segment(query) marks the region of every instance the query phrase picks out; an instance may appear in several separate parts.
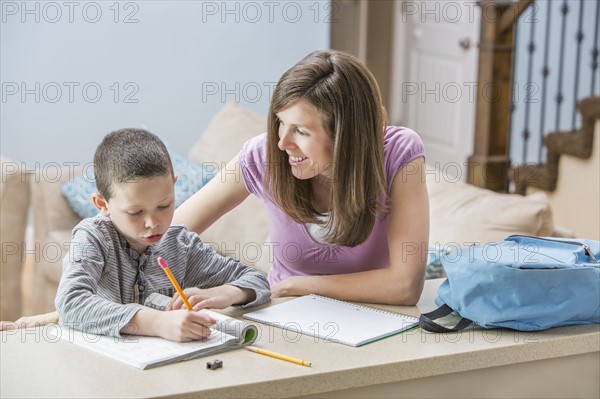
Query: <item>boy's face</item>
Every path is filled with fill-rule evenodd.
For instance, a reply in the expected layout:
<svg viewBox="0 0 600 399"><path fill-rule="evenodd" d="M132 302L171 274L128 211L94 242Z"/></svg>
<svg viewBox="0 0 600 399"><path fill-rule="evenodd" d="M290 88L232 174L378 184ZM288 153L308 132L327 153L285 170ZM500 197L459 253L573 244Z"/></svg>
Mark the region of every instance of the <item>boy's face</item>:
<svg viewBox="0 0 600 399"><path fill-rule="evenodd" d="M162 176L147 178L125 183L114 184L112 191L113 195L107 203L100 195L95 194L93 199L94 203L105 217L109 215L115 227L125 238L135 251L141 253L146 250L148 246L158 243L171 224L175 206L174 189L175 180L169 174Z"/></svg>

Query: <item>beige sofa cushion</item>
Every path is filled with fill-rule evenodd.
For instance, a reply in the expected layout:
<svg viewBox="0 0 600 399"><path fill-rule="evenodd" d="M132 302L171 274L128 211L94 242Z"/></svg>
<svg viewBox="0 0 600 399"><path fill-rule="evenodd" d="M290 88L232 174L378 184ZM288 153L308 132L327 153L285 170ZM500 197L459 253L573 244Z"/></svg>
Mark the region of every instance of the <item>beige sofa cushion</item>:
<svg viewBox="0 0 600 399"><path fill-rule="evenodd" d="M82 219L72 209L64 198L61 192L61 186L66 182L71 181L81 175L83 169L79 168L70 169L66 167L58 171L57 177L47 178L42 170L37 172L29 179L33 179L31 186L32 192L32 202L35 240L42 243L46 242L50 233L55 230L72 230Z"/></svg>
<svg viewBox="0 0 600 399"><path fill-rule="evenodd" d="M208 126L194 145L187 157L192 161L199 163L215 163L219 168L231 160L240 150L243 144L250 138L266 131L266 119L253 111L241 107L235 103L229 101L211 120Z"/></svg>
<svg viewBox="0 0 600 399"><path fill-rule="evenodd" d="M438 245L443 246L451 243L462 246L478 243L482 244L500 241L509 235L514 234L549 236L553 233L553 226L551 210L547 196L541 192L526 196L498 193L470 185L461 181L452 181L430 170L427 176L427 184L430 201L430 246Z"/></svg>
<svg viewBox="0 0 600 399"><path fill-rule="evenodd" d="M204 242L212 243L220 253L240 260L266 273L270 266L269 260L270 256L269 247L263 243L268 235L268 221L266 211L261 201L251 194L242 204L222 217L210 227L200 235ZM215 115L188 155L189 159L195 162L212 162L218 170L240 152L243 144L249 139L265 131L266 119L250 110L242 108L234 103L228 103Z"/></svg>
<svg viewBox="0 0 600 399"><path fill-rule="evenodd" d="M62 168L57 174L55 170L46 171L40 170L30 176L31 198L34 232L34 241L41 249L43 255L36 260L34 276L34 288L32 292L33 308L33 313L44 313L54 310L54 298L62 269L62 257L67 254L68 243L70 239L70 232L81 219L70 207L61 192L61 186L64 182L71 181L81 175L82 168Z"/></svg>
<svg viewBox="0 0 600 399"><path fill-rule="evenodd" d="M44 270L46 278L57 285L60 281L62 273L62 267L63 257L68 256L70 241L71 243L72 230L52 230L49 235L49 240L46 245L47 249L47 261L45 270Z"/></svg>

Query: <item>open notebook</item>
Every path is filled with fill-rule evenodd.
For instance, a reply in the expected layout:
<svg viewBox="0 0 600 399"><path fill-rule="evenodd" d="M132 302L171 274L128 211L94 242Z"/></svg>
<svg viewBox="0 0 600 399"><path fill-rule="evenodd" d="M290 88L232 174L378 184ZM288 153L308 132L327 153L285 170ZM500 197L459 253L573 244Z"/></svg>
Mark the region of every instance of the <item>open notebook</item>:
<svg viewBox="0 0 600 399"><path fill-rule="evenodd" d="M257 326L208 310L201 310L209 315L218 322L213 326L211 335L206 340L181 343L156 337L134 336L128 336L124 338L97 335L68 328L64 326L56 325L49 332L54 336L70 342L140 369L147 369L175 362L213 354L229 350L236 349L254 342L258 335ZM144 305L161 310L165 308L171 298L158 294L151 294Z"/></svg>
<svg viewBox="0 0 600 399"><path fill-rule="evenodd" d="M278 327L327 340L357 347L404 331L418 325L418 318L376 308L359 305L330 298L312 294L243 315L246 319Z"/></svg>

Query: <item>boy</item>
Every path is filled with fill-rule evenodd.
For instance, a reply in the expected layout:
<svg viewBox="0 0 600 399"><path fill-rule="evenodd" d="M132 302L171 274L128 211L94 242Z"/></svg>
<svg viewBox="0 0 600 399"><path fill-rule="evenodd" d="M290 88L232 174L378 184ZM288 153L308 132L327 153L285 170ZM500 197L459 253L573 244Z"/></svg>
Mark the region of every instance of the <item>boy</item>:
<svg viewBox="0 0 600 399"><path fill-rule="evenodd" d="M155 291L172 297L174 289L167 276L157 263L157 257L161 256L167 261L177 281L185 288L185 293L195 311L206 307L223 308L234 305L254 306L268 301L270 295L268 283L261 273L232 259L219 255L209 246L202 243L199 237L182 226L170 226L174 211L174 186L176 179L167 149L158 137L142 129L123 129L108 134L99 145L94 156L94 170L98 193L93 195L92 201L101 213L96 217L85 219L74 228L69 253L63 261L63 271L55 302L61 322L77 329L98 334L118 336L125 334L157 336L176 341L197 340L209 335L212 321L208 316L198 312L181 309L163 312L142 305L147 297Z"/></svg>

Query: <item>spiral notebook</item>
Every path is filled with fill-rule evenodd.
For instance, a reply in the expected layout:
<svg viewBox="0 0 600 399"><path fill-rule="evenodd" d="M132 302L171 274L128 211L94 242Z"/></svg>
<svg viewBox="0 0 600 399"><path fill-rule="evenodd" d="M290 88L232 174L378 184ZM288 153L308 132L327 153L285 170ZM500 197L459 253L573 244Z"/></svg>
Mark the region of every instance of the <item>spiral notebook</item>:
<svg viewBox="0 0 600 399"><path fill-rule="evenodd" d="M295 299L243 315L246 319L335 342L356 347L411 329L419 324L417 318L376 308L359 305L313 294Z"/></svg>

